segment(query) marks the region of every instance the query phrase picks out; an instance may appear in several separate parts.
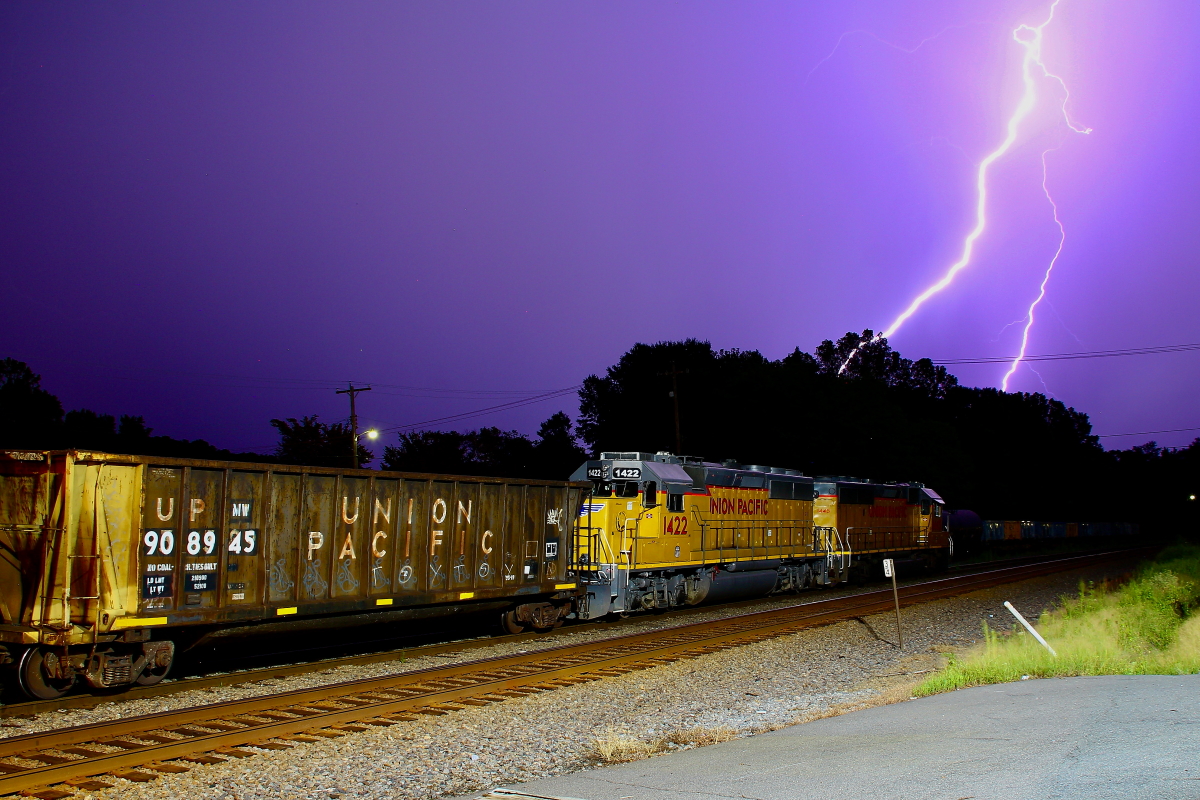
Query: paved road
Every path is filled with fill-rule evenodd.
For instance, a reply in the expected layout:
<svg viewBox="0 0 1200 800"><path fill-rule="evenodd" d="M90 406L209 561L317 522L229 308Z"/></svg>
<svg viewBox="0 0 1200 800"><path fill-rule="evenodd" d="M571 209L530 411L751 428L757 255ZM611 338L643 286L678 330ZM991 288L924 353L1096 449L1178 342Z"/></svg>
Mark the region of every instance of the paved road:
<svg viewBox="0 0 1200 800"><path fill-rule="evenodd" d="M532 795L589 800L713 800L723 798L762 800L847 800L896 798L906 800L985 800L1137 798L1160 800L1200 800L1200 675L1183 676L1118 676L1039 680L975 688L852 713L718 745L506 788Z"/></svg>

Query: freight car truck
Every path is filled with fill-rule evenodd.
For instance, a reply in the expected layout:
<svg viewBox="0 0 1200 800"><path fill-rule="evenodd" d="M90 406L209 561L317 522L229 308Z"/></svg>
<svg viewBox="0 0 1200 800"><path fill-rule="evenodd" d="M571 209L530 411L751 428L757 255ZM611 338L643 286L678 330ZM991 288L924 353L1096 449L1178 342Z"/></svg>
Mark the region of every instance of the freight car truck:
<svg viewBox="0 0 1200 800"><path fill-rule="evenodd" d="M556 627L572 610L577 584L566 574L572 526L590 484L449 476L157 458L74 451L0 451L0 665L27 696L49 699L63 694L79 681L97 688L160 682L170 668L177 652L206 638L249 632L315 629L428 617L468 610L496 612L509 631Z"/></svg>

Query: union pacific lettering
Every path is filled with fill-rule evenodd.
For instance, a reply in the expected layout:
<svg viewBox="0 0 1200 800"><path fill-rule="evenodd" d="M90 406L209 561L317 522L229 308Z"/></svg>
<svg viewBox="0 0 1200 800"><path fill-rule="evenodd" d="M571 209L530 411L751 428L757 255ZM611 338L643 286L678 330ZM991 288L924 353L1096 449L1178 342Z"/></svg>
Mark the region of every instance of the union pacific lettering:
<svg viewBox="0 0 1200 800"><path fill-rule="evenodd" d="M871 507L868 512L868 516L874 518L901 518L907 516L907 507L903 501L882 504L878 504Z"/></svg>
<svg viewBox="0 0 1200 800"><path fill-rule="evenodd" d="M710 514L767 515L768 499L745 499L739 498L735 499L714 497L710 497Z"/></svg>

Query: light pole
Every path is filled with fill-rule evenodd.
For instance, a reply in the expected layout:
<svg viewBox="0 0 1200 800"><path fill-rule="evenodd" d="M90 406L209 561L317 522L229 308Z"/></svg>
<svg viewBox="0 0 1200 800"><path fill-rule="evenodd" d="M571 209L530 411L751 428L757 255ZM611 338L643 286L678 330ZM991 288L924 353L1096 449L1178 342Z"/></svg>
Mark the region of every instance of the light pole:
<svg viewBox="0 0 1200 800"><path fill-rule="evenodd" d="M339 394L348 394L350 399L352 439L351 438L352 452L352 465L354 469L359 468L358 445L357 415L356 414L355 401L357 393L364 391L370 391L372 387L354 387L353 383L349 383L347 390L335 390Z"/></svg>
<svg viewBox="0 0 1200 800"><path fill-rule="evenodd" d="M374 429L370 429L354 435L353 440L355 451L354 467L359 468L357 447L359 440L363 437L373 440L377 439L379 435L378 431Z"/></svg>

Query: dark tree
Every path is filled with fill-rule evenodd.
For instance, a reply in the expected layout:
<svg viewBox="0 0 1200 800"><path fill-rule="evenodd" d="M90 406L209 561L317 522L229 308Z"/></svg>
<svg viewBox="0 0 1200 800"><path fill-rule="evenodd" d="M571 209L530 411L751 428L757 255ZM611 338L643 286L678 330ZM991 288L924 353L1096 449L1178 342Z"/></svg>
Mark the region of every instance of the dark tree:
<svg viewBox="0 0 1200 800"><path fill-rule="evenodd" d="M1086 416L1040 394L1007 393L959 386L955 377L928 360L905 359L868 331L822 342L814 356L798 350L775 362L754 351L714 351L708 343L694 340L635 345L603 376L589 376L581 389L580 434L593 453L608 450L656 451L673 449L674 423L670 378L664 376L673 362L687 373L679 377L679 401L684 454L715 460L730 458L746 463L803 469L808 475L835 474L874 480L917 480L935 487L953 506L973 508L987 517L1069 517L1079 519L1131 519L1128 504L1114 503L1106 484L1112 473Z"/></svg>
<svg viewBox="0 0 1200 800"><path fill-rule="evenodd" d="M216 447L203 440L186 440L154 435L141 416L122 415L118 418L86 409L73 410L65 414L58 398L40 387L40 378L25 364L10 358L0 361L0 447L40 449L82 449L125 454L233 461L271 461L270 457L252 453L236 453Z"/></svg>
<svg viewBox="0 0 1200 800"><path fill-rule="evenodd" d="M468 475L518 477L564 480L585 460L586 454L571 435L571 420L564 412L558 412L542 423L536 442L516 431L504 431L495 427L486 427L473 431L421 431L399 435L398 445L385 447L382 465L384 469L413 472L426 472Z"/></svg>
<svg viewBox="0 0 1200 800"><path fill-rule="evenodd" d="M566 413L559 411L543 422L539 428L537 441L533 447L534 462L538 473L537 477L564 479L577 469L587 458L587 452L579 443L572 432L572 421Z"/></svg>
<svg viewBox="0 0 1200 800"><path fill-rule="evenodd" d="M25 363L11 358L5 358L0 363L0 446L16 448L35 448L56 438L62 423L63 409L57 397L40 386L41 377L33 372Z"/></svg>
<svg viewBox="0 0 1200 800"><path fill-rule="evenodd" d="M353 463L351 448L353 436L348 424L339 422L330 424L320 422L316 415L299 418L272 419L270 424L280 432L280 441L275 451L275 456L280 463L311 466L350 468ZM373 454L356 441L360 465L365 465L374 459Z"/></svg>

